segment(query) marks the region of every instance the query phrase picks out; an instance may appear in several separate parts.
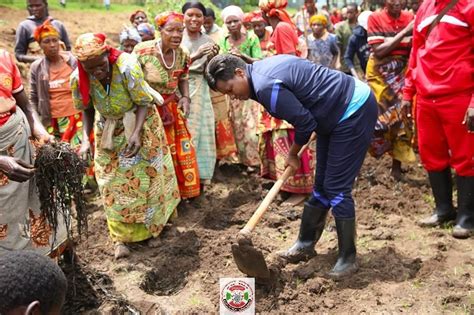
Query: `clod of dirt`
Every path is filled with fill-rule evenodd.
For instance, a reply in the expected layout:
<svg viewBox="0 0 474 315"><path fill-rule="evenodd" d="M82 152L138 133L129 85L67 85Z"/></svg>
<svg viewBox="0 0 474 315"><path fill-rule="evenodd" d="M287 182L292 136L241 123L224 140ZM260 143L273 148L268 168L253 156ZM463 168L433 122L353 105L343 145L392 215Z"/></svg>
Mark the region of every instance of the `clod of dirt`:
<svg viewBox="0 0 474 315"><path fill-rule="evenodd" d="M331 288L331 282L327 279L319 277L309 279L308 280L305 284L306 287L308 291L315 294L320 295L327 291Z"/></svg>
<svg viewBox="0 0 474 315"><path fill-rule="evenodd" d="M382 230L374 233L372 237L373 240L394 240L394 236L393 232L388 231L386 230Z"/></svg>

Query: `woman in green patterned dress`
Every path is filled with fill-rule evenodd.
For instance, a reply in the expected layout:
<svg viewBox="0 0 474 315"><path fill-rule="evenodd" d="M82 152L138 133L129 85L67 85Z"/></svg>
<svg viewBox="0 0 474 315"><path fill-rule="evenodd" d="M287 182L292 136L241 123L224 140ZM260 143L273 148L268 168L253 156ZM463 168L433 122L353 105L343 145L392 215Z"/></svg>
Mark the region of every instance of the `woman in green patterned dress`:
<svg viewBox="0 0 474 315"><path fill-rule="evenodd" d="M138 60L142 67L146 81L152 88L160 93L164 99L164 105L157 107L163 122L168 143L170 147L181 196L184 199L196 197L200 194L200 179L195 148L191 140L191 135L188 130L186 118L190 111L189 75L190 57L180 46L183 38L184 28L184 16L176 12L165 12L155 17L155 23L161 34L160 39L143 42L135 46L134 53L138 56Z"/></svg>
<svg viewBox="0 0 474 315"><path fill-rule="evenodd" d="M235 141L237 146L240 163L250 167L260 166L260 161L258 147L258 143L259 139L257 129L258 117L260 109L259 104L251 100L244 101L235 99L229 99L232 123L234 131ZM262 54L258 37L252 31L242 32L242 20L244 16L243 10L236 6L228 6L222 12L222 18L228 30L228 35L223 37L219 45L221 49L221 53L230 53L242 58L246 63L251 63L262 58Z"/></svg>
<svg viewBox="0 0 474 315"><path fill-rule="evenodd" d="M153 105L154 100L146 83L140 66L135 57L112 48L105 44L105 35L88 33L82 35L77 39L75 47L77 58L80 62L77 69L71 76L71 85L75 107L83 111L83 140L79 153L83 157L87 155L90 148L88 139L93 123L95 128L95 153L94 160L97 180L105 209L110 236L115 242L115 258L128 257L129 251L125 243L137 242L158 236L181 200L169 148L167 144L162 122Z"/></svg>

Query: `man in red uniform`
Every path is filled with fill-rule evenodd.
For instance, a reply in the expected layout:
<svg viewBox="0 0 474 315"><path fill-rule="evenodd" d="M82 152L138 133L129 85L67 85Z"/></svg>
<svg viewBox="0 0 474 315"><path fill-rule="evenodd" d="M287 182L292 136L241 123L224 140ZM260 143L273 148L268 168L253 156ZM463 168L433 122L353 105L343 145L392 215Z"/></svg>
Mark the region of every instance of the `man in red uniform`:
<svg viewBox="0 0 474 315"><path fill-rule="evenodd" d="M413 43L403 97L405 106L410 106L414 95L416 94L416 118L419 140L419 150L422 162L428 173L436 205L432 216L419 222L422 226L435 226L456 218L456 224L453 230L453 236L457 238L469 238L474 232L474 76L474 2L470 0L459 0L441 19L427 36L428 30L438 14L449 4L450 0L423 1L416 15L413 37ZM458 210L456 215L452 201L452 190L451 167L455 169L458 193Z"/></svg>

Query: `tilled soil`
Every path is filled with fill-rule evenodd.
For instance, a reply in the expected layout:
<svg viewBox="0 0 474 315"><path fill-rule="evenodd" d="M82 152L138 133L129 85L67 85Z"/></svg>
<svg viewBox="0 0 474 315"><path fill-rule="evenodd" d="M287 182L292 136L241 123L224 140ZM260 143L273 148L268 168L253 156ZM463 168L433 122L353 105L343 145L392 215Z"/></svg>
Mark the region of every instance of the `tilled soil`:
<svg viewBox="0 0 474 315"><path fill-rule="evenodd" d="M431 212L433 204L425 173L419 164L406 166L405 179L397 184L388 176L390 161L388 157L378 160L367 157L354 189L358 226L357 246L360 271L349 279L337 282L325 277L337 258L337 238L332 217L328 221L327 227L316 247L318 255L306 262L285 265L277 257L276 253L289 247L297 236L302 208L282 206L283 194L277 198L253 233L252 239L255 246L263 251L274 275L270 282L256 285L256 312L272 314L321 313L441 313L474 314L474 248L472 240L456 240L450 236L451 227L423 229L416 225L416 221ZM113 257L113 245L108 236L106 221L99 199L91 200L90 209L89 238L77 243L77 262L74 271L70 265L62 264L70 282L64 313L69 314L101 314L218 313L219 277L243 277L235 265L230 249L238 233L271 187L271 183L237 166L222 165L217 170L213 183L203 197L180 205L177 218L173 219L158 238L148 242L133 244L130 259L115 261ZM63 11L52 14L65 22L73 41L82 31L110 31L113 40L127 19L127 14L102 15L98 13L82 13ZM12 30L25 16L26 12L0 8L0 47L12 51L14 34Z"/></svg>
<svg viewBox="0 0 474 315"><path fill-rule="evenodd" d="M360 271L349 279L337 282L326 277L326 272L334 265L337 254L337 239L332 218L328 220L327 227L317 247L318 255L308 261L297 264L282 264L275 253L290 246L297 235L302 207L282 207L282 195L273 204L254 232L252 239L255 246L263 251L274 273L271 282L256 284L256 310L263 313L369 313L378 312L437 313L450 312L467 314L473 311L473 287L474 257L472 240L455 240L450 235L450 227L435 229L423 229L414 224L416 220L430 213L432 205L424 172L419 166L408 167L404 182L396 183L388 177L389 159L376 160L369 157L364 165L354 190L358 220L358 246ZM92 212L89 239L77 246L81 269L87 281L79 279L80 286L85 284L87 294L77 296L67 304L67 312L124 310L128 307L149 314L159 310L165 313L205 313L218 311L219 278L244 276L235 267L230 248L236 240L236 236L270 188L272 183L261 179L255 174L247 174L237 166L222 165L218 170L214 182L204 197L180 206L178 218L168 225L160 237L152 241L133 245L132 255L129 260L113 261L112 243L108 239L105 217L99 206ZM94 305L88 300L94 296Z"/></svg>

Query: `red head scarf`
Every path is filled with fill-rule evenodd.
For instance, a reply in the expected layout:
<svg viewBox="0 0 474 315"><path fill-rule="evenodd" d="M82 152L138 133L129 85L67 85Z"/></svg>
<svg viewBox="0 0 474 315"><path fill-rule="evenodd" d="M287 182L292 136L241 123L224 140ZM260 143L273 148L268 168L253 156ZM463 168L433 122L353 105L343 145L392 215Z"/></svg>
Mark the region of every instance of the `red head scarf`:
<svg viewBox="0 0 474 315"><path fill-rule="evenodd" d="M269 17L277 17L282 21L288 23L294 27L296 30L296 27L291 19L291 18L288 13L285 9L288 3L287 0L260 0L259 2L259 6L263 13L264 12Z"/></svg>
<svg viewBox="0 0 474 315"><path fill-rule="evenodd" d="M184 20L184 15L180 13L172 11L168 11L160 14L155 17L155 23L157 28L161 28L169 22L174 21L183 22Z"/></svg>
<svg viewBox="0 0 474 315"><path fill-rule="evenodd" d="M118 58L122 52L121 51L111 47L106 44L106 35L101 33L87 33L79 36L76 41L75 46L76 57L80 61L78 65L79 79L79 88L84 106L87 107L90 100L90 81L89 76L82 66L81 62L97 57L108 51L108 60L111 65L115 64Z"/></svg>
<svg viewBox="0 0 474 315"><path fill-rule="evenodd" d="M34 39L39 43L40 43L42 39L49 36L53 36L58 38L61 36L60 35L57 29L52 25L51 20L52 19L47 19L44 23L36 28L33 35Z"/></svg>

